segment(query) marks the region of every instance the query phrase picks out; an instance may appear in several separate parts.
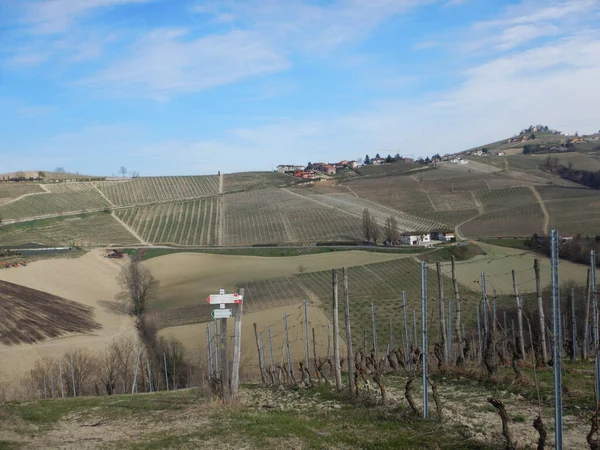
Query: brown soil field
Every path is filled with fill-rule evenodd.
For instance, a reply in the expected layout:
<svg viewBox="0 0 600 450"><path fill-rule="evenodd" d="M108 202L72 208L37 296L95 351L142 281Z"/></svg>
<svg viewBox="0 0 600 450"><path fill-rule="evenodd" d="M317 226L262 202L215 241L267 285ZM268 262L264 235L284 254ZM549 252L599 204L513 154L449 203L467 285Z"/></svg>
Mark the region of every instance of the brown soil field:
<svg viewBox="0 0 600 450"><path fill-rule="evenodd" d="M244 374L251 375L259 374L258 356L253 324L256 323L258 334L262 333L265 351L265 363L270 367L270 356L268 338L267 325L270 325L274 364L280 364L282 356L282 350L285 343L284 321L283 316L287 312L288 334L294 370L298 371L298 363L305 359L305 349L303 315L303 304L278 308L243 315L242 328L242 350L241 367ZM206 336L207 323L184 325L166 328L159 332L160 336L172 336L183 342L188 352L199 354L202 360L206 360L207 341ZM318 307L308 306L307 310L309 326L309 352L312 366L313 353L312 334L312 329L315 328L315 340L318 356L323 358L327 356L328 341L327 336L327 327L328 319ZM229 319L228 324L229 348L231 353L233 346L233 319ZM346 354L345 340L340 337L340 354L343 359ZM331 324L329 328L331 346L330 351L333 355L333 328ZM214 334L214 323L211 323L211 334ZM339 320L343 320L342 313Z"/></svg>
<svg viewBox="0 0 600 450"><path fill-rule="evenodd" d="M204 303L207 296L218 292L220 288L224 288L229 292L233 292L237 283L248 281L290 276L298 273L299 266L304 266L306 273L378 262L404 258L411 255L356 251L346 251L321 254L271 258L267 257L241 256L192 253L179 253L153 258L145 263L160 282L158 297L152 306L153 311L159 311L177 307Z"/></svg>
<svg viewBox="0 0 600 450"><path fill-rule="evenodd" d="M56 259L37 261L27 266L9 270L0 271L0 280L20 285L77 303L83 309L92 309L95 314L94 320L102 327L91 332L77 332L31 344L6 345L0 343L0 379L3 386L18 386L21 375L32 368L37 360L46 356L58 357L71 349L86 349L92 351L102 351L114 337L125 334L133 336L133 329L128 318L111 311L106 302L113 302L119 289L116 278L124 261L104 259L102 251L96 250L75 259Z"/></svg>
<svg viewBox="0 0 600 450"><path fill-rule="evenodd" d="M20 343L32 343L58 337L68 333L87 333L102 327L93 319L94 313L91 307L43 292L0 280L0 342L5 345L12 345Z"/></svg>

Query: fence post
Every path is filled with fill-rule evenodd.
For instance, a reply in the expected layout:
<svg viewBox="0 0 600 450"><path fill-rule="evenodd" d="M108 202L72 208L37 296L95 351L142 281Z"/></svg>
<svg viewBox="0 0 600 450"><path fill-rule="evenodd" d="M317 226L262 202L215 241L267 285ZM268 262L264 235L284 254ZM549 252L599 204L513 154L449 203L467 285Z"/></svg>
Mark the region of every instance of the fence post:
<svg viewBox="0 0 600 450"><path fill-rule="evenodd" d="M558 231L555 229L551 231L551 266L552 288L553 318L553 358L554 380L555 414L555 450L562 450L563 442L562 400L562 383L561 360L561 324L560 301L559 276Z"/></svg>
<svg viewBox="0 0 600 450"><path fill-rule="evenodd" d="M165 376L166 390L169 391L168 374L168 370L166 357L166 353L164 351L163 356L165 372Z"/></svg>
<svg viewBox="0 0 600 450"><path fill-rule="evenodd" d="M243 300L244 292L244 288L240 288L238 292L242 298L242 302L238 303L234 305L234 311L235 315L234 322L233 345L233 354L232 365L231 380L230 393L232 400L236 397L239 385L239 377L241 357L242 331Z"/></svg>
<svg viewBox="0 0 600 450"><path fill-rule="evenodd" d="M507 337L508 333L507 332L507 328L506 311L503 311L503 356L504 360L506 360L507 342Z"/></svg>
<svg viewBox="0 0 600 450"><path fill-rule="evenodd" d="M456 304L456 316L455 329L458 348L458 355L457 362L459 358L462 360L464 356L463 353L463 340L464 332L461 336L461 302L458 289L458 284L455 273L455 258L453 254L451 257L451 274L454 293Z"/></svg>
<svg viewBox="0 0 600 450"><path fill-rule="evenodd" d="M262 366L263 371L261 377L266 377L266 371L265 354L265 350L263 336L263 332L260 332L259 336L260 338L260 359Z"/></svg>
<svg viewBox="0 0 600 450"><path fill-rule="evenodd" d="M216 378L220 378L221 372L221 368L219 360L220 346L221 342L220 335L219 324L218 319L214 319L215 331L215 366Z"/></svg>
<svg viewBox="0 0 600 450"><path fill-rule="evenodd" d="M334 363L336 383L336 387L337 391L341 391L343 389L341 375L340 359L339 338L338 293L338 283L337 270L332 268L333 306L333 332L334 354Z"/></svg>
<svg viewBox="0 0 600 450"><path fill-rule="evenodd" d="M590 278L591 274L590 272L590 268L588 268L587 273L587 277L585 295L585 305L584 324L583 328L584 330L582 350L582 359L585 361L588 357L588 353L590 330L590 323L589 319L590 309L591 294L590 283Z"/></svg>
<svg viewBox="0 0 600 450"><path fill-rule="evenodd" d="M422 362L423 369L422 373L423 395L423 416L426 420L428 417L428 361L428 347L427 324L427 263L422 260L421 267L421 275L422 281L421 285L422 315L422 334L423 356L423 364Z"/></svg>
<svg viewBox="0 0 600 450"><path fill-rule="evenodd" d="M228 326L226 318L220 319L221 351L221 375L223 395L223 401L227 404L230 400L230 378L229 365L228 342Z"/></svg>
<svg viewBox="0 0 600 450"><path fill-rule="evenodd" d="M255 337L257 347L259 364L259 368L261 372L261 377L263 385L264 384L266 384L264 369L261 357L261 352L258 333L257 330L257 324L253 322L253 325Z"/></svg>
<svg viewBox="0 0 600 450"><path fill-rule="evenodd" d="M371 309L372 327L373 341L374 357L376 362L378 360L377 343L377 338L376 325L375 314L374 305L375 304L371 303Z"/></svg>
<svg viewBox="0 0 600 450"><path fill-rule="evenodd" d="M481 326L480 319L480 309L478 304L477 307L477 327L478 333L477 352L478 362L481 362L482 346Z"/></svg>
<svg viewBox="0 0 600 450"><path fill-rule="evenodd" d="M317 353L316 340L315 328L313 326L312 331L312 337L313 351L313 355L314 359L313 359L315 371L317 374L317 381L319 381L319 377L318 370L319 365Z"/></svg>
<svg viewBox="0 0 600 450"><path fill-rule="evenodd" d="M447 334L446 327L444 299L443 284L443 279L441 267L441 262L436 262L437 281L438 291L439 323L440 321L440 340L443 356L443 362L448 364L448 357Z"/></svg>
<svg viewBox="0 0 600 450"><path fill-rule="evenodd" d="M571 359L573 362L576 358L577 352L577 334L575 306L575 289L571 287L571 306L572 336L572 340Z"/></svg>
<svg viewBox="0 0 600 450"><path fill-rule="evenodd" d="M355 370L354 363L354 357L352 339L351 329L350 310L349 289L348 275L347 268L343 268L344 303L344 313L346 337L348 368L348 384L351 397L355 392L355 383L354 374ZM315 351L315 360L316 358L316 349Z"/></svg>
<svg viewBox="0 0 600 450"><path fill-rule="evenodd" d="M150 392L154 392L153 385L151 370L149 357L148 359L147 357L147 367L149 383L149 388Z"/></svg>
<svg viewBox="0 0 600 450"><path fill-rule="evenodd" d="M287 321L287 313L284 313L284 318L285 340L285 346L287 353L288 373L291 380L293 376L293 371L291 355L289 343L289 337Z"/></svg>
<svg viewBox="0 0 600 450"><path fill-rule="evenodd" d="M548 361L548 355L546 341L545 321L545 317L543 305L542 292L540 278L540 267L538 259L534 259L534 268L536 283L536 289L538 308L538 316L540 331L540 339L542 354L542 364L546 364Z"/></svg>
<svg viewBox="0 0 600 450"><path fill-rule="evenodd" d="M448 298L448 309L447 326L446 328L447 332L448 354L448 361L449 363L454 360L453 356L452 335L452 300Z"/></svg>
<svg viewBox="0 0 600 450"><path fill-rule="evenodd" d="M308 321L307 302L305 299L304 304L304 330L305 352L305 363L307 380L310 384L310 375L309 371L310 367L309 344Z"/></svg>
<svg viewBox="0 0 600 450"><path fill-rule="evenodd" d="M211 378L214 377L214 371L212 353L212 342L211 329L211 325L210 321L207 325L206 335L207 341L207 354L208 358L209 374Z"/></svg>
<svg viewBox="0 0 600 450"><path fill-rule="evenodd" d="M50 368L50 382L51 386L50 390L51 394L51 398L54 398L54 384L53 371L51 366Z"/></svg>
<svg viewBox="0 0 600 450"><path fill-rule="evenodd" d="M268 341L270 352L270 357L271 369L270 369L272 380L276 379L275 378L275 370L273 352L271 335L270 326L271 325L267 325L268 337Z"/></svg>
<svg viewBox="0 0 600 450"><path fill-rule="evenodd" d="M494 339L496 339L497 333L496 335L497 329L497 295L495 287L493 290L493 327L492 325ZM494 357L494 364L496 364L497 360L496 342L493 342L494 347L493 351Z"/></svg>
<svg viewBox="0 0 600 450"><path fill-rule="evenodd" d="M406 357L409 369L409 374L411 371L411 367L412 361L410 349L410 344L409 331L407 321L407 313L406 296L406 292L404 291L402 292L403 302L403 307L404 325L405 329L406 351Z"/></svg>
<svg viewBox="0 0 600 450"><path fill-rule="evenodd" d="M516 274L514 268L512 271L513 290L517 305L518 332L519 334L519 348L522 360L526 360L523 327L523 316L522 305L518 290L516 279Z"/></svg>

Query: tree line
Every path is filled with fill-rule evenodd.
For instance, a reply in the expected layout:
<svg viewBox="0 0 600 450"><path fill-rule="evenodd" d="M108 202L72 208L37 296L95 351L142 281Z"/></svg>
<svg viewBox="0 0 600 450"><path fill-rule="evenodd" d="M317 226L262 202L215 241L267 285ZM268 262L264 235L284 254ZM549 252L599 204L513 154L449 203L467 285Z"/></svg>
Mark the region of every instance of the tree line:
<svg viewBox="0 0 600 450"><path fill-rule="evenodd" d="M368 243L373 242L375 245L383 239L387 245L394 245L399 241L400 235L397 219L393 216L388 217L384 228L382 229L369 209L365 207L363 214L362 228L364 241Z"/></svg>
<svg viewBox="0 0 600 450"><path fill-rule="evenodd" d="M596 257L596 265L600 264L600 234L594 237L586 236L579 234L571 239L564 240L559 247L559 257L576 263L589 264L591 251L595 251ZM525 242L528 247L550 257L551 253L550 241L549 237L533 234L531 238Z"/></svg>

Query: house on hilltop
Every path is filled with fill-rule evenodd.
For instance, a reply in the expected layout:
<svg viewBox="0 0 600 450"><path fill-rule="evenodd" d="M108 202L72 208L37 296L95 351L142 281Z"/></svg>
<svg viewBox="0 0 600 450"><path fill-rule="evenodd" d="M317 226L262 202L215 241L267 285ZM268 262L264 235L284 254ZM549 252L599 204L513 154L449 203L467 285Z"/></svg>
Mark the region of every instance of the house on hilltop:
<svg viewBox="0 0 600 450"><path fill-rule="evenodd" d="M304 170L306 166L300 165L278 165L277 168L277 172L281 173L285 173L294 172L300 170Z"/></svg>
<svg viewBox="0 0 600 450"><path fill-rule="evenodd" d="M371 164L374 165L380 165L385 163L385 158L372 158L371 160Z"/></svg>
<svg viewBox="0 0 600 450"><path fill-rule="evenodd" d="M332 164L322 163L313 163L312 168L313 170L325 173L331 175L335 175L336 173L336 166Z"/></svg>

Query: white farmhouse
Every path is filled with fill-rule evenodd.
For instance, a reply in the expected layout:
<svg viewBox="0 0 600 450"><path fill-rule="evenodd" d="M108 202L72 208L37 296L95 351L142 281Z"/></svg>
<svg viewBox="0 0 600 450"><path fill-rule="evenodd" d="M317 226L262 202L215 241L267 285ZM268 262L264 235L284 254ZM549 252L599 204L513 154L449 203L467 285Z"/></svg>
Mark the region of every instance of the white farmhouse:
<svg viewBox="0 0 600 450"><path fill-rule="evenodd" d="M400 236L400 240L403 244L412 245L410 246L419 245L424 245L431 242L431 238L429 233L422 233L424 234L417 233L412 234L404 234Z"/></svg>

